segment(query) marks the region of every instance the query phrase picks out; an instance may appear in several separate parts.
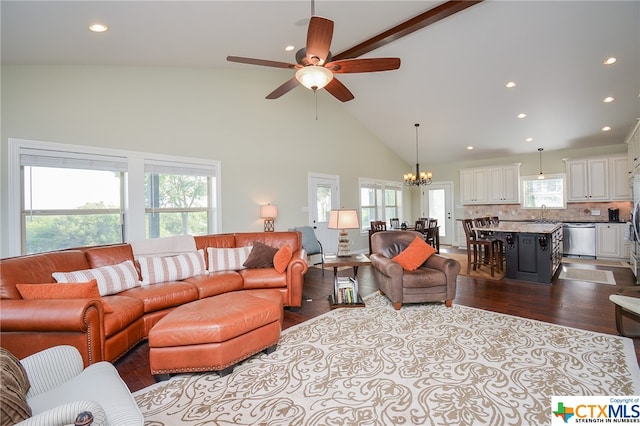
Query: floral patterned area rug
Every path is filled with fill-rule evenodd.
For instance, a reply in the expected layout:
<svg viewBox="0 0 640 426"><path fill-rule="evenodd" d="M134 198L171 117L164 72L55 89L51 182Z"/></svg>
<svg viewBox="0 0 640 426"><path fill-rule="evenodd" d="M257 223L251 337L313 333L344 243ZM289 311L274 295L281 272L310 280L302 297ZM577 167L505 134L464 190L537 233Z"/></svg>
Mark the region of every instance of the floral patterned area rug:
<svg viewBox="0 0 640 426"><path fill-rule="evenodd" d="M448 308L441 304L406 305L396 312L385 297L376 293L365 298L366 307L337 309L283 331L277 350L270 355L259 354L236 366L234 372L223 378L214 373L180 375L138 391L134 395L148 425L435 425L538 425L551 423L551 396L612 395L640 395L640 373L632 341L626 338L565 327L458 305Z"/></svg>

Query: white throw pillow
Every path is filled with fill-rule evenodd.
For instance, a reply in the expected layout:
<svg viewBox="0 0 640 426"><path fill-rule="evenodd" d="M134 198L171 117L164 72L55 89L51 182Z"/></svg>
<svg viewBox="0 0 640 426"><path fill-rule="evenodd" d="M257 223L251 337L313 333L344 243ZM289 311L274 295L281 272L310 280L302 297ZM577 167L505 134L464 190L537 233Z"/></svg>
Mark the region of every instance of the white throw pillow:
<svg viewBox="0 0 640 426"><path fill-rule="evenodd" d="M99 291L102 296L115 294L130 288L133 288L140 285L138 273L132 260L128 260L119 264L84 270L68 272L56 272L52 274L53 278L58 282L86 282L96 278Z"/></svg>
<svg viewBox="0 0 640 426"><path fill-rule="evenodd" d="M204 250L201 249L196 252L185 253L174 256L157 257L159 256L148 257L144 256L137 259L140 265L143 286L163 282L180 280L205 273L206 269L204 255Z"/></svg>
<svg viewBox="0 0 640 426"><path fill-rule="evenodd" d="M245 269L243 265L247 259L252 249L252 246L244 246L246 247L232 248L216 248L208 247L207 250L208 256L209 272L226 271L235 271Z"/></svg>

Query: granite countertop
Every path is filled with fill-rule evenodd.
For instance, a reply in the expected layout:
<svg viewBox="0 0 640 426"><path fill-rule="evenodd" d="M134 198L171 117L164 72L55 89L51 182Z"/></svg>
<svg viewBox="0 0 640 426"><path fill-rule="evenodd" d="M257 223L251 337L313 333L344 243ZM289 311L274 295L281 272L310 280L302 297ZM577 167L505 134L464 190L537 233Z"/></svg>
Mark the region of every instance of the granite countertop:
<svg viewBox="0 0 640 426"><path fill-rule="evenodd" d="M500 221L509 222L534 223L624 223L628 222L623 220L616 222L605 219L595 219L591 220L581 219L574 220L566 219L557 220L553 219L547 219L543 220L537 219L500 219Z"/></svg>
<svg viewBox="0 0 640 426"><path fill-rule="evenodd" d="M547 219L543 220L537 219L500 219L500 222L515 223L539 223L544 224L581 223L594 223L598 224L607 223L617 223L622 224L630 222L628 220L623 220L616 222L603 219L588 220L582 219L573 220L567 219ZM465 219L456 219L456 221L461 221Z"/></svg>
<svg viewBox="0 0 640 426"><path fill-rule="evenodd" d="M562 223L544 223L522 222L507 222L501 221L499 224L473 228L477 230L483 230L497 232L531 233L536 234L550 234L562 227Z"/></svg>

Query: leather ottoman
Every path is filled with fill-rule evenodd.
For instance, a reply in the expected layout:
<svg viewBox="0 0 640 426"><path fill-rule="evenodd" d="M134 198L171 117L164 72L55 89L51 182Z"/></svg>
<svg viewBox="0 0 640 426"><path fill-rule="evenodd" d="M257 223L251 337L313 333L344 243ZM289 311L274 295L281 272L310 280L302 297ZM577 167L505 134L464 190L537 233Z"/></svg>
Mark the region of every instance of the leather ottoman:
<svg viewBox="0 0 640 426"><path fill-rule="evenodd" d="M235 364L263 350L268 354L274 351L280 336L283 315L282 296L279 290L260 290L258 294L256 291L239 291L222 294L188 303L178 307L157 322L149 332L148 339L151 372L157 380L163 380L173 373L216 371L222 376L231 373Z"/></svg>

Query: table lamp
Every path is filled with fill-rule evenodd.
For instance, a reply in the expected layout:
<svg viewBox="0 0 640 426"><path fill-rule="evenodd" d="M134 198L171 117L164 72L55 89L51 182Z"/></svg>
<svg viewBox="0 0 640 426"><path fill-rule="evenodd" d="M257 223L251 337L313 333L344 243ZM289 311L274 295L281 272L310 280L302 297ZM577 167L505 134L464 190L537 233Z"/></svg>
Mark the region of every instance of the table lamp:
<svg viewBox="0 0 640 426"><path fill-rule="evenodd" d="M328 226L329 229L339 229L338 250L337 257L350 257L350 243L346 229L359 229L358 215L357 210L343 209L332 209L330 212Z"/></svg>
<svg viewBox="0 0 640 426"><path fill-rule="evenodd" d="M264 221L264 232L274 232L274 220L277 216L278 212L277 210L277 206L268 204L260 206L260 216Z"/></svg>

